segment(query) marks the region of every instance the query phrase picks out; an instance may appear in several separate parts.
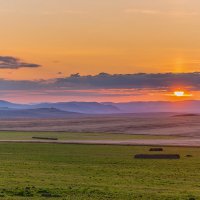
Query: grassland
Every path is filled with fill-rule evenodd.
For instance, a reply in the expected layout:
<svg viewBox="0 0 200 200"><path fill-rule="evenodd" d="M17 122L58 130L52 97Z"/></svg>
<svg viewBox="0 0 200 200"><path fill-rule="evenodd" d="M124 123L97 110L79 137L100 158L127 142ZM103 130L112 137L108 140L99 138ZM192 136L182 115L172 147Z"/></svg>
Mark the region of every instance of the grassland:
<svg viewBox="0 0 200 200"><path fill-rule="evenodd" d="M0 197L3 199L44 199L49 196L52 199L70 199L75 200L90 199L94 200L101 199L111 199L122 200L126 199L147 200L178 200L200 199L200 149L196 148L164 148L166 153L180 153L182 159L178 160L134 160L133 155L139 153L148 153L149 147L128 147L124 146L68 145L46 144L15 144L0 144ZM184 156L188 154L194 155L190 159Z"/></svg>
<svg viewBox="0 0 200 200"><path fill-rule="evenodd" d="M184 116L174 117L175 113L167 114L161 114L137 114L115 115L104 115L106 116L99 115L84 117L71 118L55 119L8 119L0 120L0 131L37 131L39 132L44 131L64 132L73 133L77 132L82 133L120 133L138 135L149 135L182 136L200 138L200 116Z"/></svg>
<svg viewBox="0 0 200 200"><path fill-rule="evenodd" d="M162 136L142 135L123 134L107 133L83 133L63 132L34 132L12 131L0 131L0 140L32 140L32 137L41 137L58 138L58 140L117 140L122 140L141 139L171 139L178 138L175 136Z"/></svg>

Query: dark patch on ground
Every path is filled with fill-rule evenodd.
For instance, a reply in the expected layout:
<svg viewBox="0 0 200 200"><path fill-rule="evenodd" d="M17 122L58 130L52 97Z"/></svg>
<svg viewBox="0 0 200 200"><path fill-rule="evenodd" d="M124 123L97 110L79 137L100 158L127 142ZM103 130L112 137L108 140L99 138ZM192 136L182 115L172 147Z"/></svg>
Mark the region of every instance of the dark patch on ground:
<svg viewBox="0 0 200 200"><path fill-rule="evenodd" d="M134 156L136 157L134 158L139 159L180 159L180 155L178 154L138 154Z"/></svg>

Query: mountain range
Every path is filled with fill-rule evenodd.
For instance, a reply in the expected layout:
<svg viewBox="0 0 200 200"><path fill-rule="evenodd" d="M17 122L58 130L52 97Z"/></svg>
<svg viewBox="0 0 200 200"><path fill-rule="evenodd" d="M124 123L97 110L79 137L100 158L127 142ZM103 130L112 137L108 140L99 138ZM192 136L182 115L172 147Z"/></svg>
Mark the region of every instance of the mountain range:
<svg viewBox="0 0 200 200"><path fill-rule="evenodd" d="M106 102L102 103L94 102L65 102L49 103L27 104L19 104L1 100L0 103L0 118L13 118L17 117L32 118L45 118L68 117L84 115L93 114L109 114L132 113L153 113L162 112L185 113L200 113L200 101L185 101L169 102L165 101L149 102L136 102L118 103Z"/></svg>

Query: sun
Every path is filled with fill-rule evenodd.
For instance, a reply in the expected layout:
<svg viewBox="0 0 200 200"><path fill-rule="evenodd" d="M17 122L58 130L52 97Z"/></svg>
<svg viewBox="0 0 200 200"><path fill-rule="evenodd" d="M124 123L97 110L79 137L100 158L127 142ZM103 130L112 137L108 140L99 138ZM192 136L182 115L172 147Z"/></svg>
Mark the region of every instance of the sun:
<svg viewBox="0 0 200 200"><path fill-rule="evenodd" d="M184 97L185 96L185 92L183 91L174 91L174 96L180 97Z"/></svg>

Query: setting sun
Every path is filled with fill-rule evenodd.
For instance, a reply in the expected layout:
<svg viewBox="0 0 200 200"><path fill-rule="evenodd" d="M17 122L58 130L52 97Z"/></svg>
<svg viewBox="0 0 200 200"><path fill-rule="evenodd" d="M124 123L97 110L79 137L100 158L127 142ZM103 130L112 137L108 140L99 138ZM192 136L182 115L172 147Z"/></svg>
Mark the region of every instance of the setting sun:
<svg viewBox="0 0 200 200"><path fill-rule="evenodd" d="M185 96L185 92L183 91L176 91L175 90L174 95L178 97L182 97Z"/></svg>
<svg viewBox="0 0 200 200"><path fill-rule="evenodd" d="M192 97L193 95L187 92L180 90L175 91L173 92L173 96L178 97Z"/></svg>

